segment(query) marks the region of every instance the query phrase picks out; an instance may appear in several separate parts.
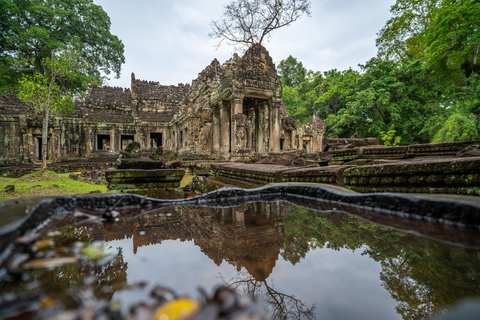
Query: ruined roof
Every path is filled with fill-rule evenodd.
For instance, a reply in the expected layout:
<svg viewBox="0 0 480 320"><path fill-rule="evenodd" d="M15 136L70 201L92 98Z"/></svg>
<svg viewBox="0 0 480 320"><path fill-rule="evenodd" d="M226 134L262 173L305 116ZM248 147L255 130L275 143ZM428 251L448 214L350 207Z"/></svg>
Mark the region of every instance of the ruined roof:
<svg viewBox="0 0 480 320"><path fill-rule="evenodd" d="M125 113L117 112L112 112L95 110L94 112L91 112L86 115L86 120L90 122L96 123L100 122L111 123L133 123L134 119L132 114L131 113L123 112Z"/></svg>
<svg viewBox="0 0 480 320"><path fill-rule="evenodd" d="M22 114L25 114L29 108L27 104L16 96L15 94L5 93L0 98L0 114L3 115L10 116Z"/></svg>
<svg viewBox="0 0 480 320"><path fill-rule="evenodd" d="M131 93L130 89L126 89L119 87L112 87L106 86L102 87L90 86L87 92L85 99L85 104L94 104L98 106L109 106L116 107L124 105L131 105Z"/></svg>
<svg viewBox="0 0 480 320"><path fill-rule="evenodd" d="M171 112L150 112L140 111L139 110L138 115L141 121L146 122L170 122L173 118L174 114Z"/></svg>
<svg viewBox="0 0 480 320"><path fill-rule="evenodd" d="M178 84L178 86L168 85L160 85L159 82L139 80L136 79L134 73L132 73L131 86L133 98L138 99L157 100L168 103L178 103L182 101L190 89L190 84Z"/></svg>

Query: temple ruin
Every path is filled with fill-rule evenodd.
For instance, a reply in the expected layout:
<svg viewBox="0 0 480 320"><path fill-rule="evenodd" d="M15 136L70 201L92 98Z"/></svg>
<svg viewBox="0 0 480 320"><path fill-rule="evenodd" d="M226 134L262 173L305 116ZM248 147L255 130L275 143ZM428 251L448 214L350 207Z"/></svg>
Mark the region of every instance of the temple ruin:
<svg viewBox="0 0 480 320"><path fill-rule="evenodd" d="M162 147L164 151L210 159L222 159L229 160L255 153L277 152L284 150L303 150L309 153L321 152L324 148L325 124L317 116L309 123L299 126L293 118L288 117L288 112L282 101L282 83L271 57L264 47L255 44L241 57L236 54L222 65L215 59L189 84L180 84L176 86L165 86L155 82L138 80L132 72L130 89L114 87L100 87L90 86L84 99L76 103L76 110L73 114L51 116L48 134L48 160L63 161L102 155L117 155L132 141L138 142L142 150ZM4 163L33 163L39 161L42 155L41 118L16 96L5 94L0 100L0 161Z"/></svg>

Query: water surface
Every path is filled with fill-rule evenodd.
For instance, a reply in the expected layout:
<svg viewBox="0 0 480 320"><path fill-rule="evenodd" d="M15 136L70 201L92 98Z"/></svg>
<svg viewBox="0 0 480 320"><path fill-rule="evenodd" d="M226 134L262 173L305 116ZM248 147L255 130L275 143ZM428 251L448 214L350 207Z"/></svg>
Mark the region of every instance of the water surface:
<svg viewBox="0 0 480 320"><path fill-rule="evenodd" d="M420 319L445 309L464 298L480 295L480 253L477 249L465 248L392 230L354 216L339 212L318 212L281 202L248 203L237 208L211 208L184 206L155 209L137 216L112 223L88 223L57 218L42 229L56 242L54 250L37 252L38 257L60 255L80 242L102 241L105 247L119 253L109 262L100 266L81 262L72 265L45 270L24 271L20 279L2 280L0 290L3 301L12 293L29 293L42 292L68 309L78 307L79 301L76 292L90 288L94 298L108 302L115 301L118 295L117 291L128 283L145 281L171 288L179 294L198 298L197 288L201 287L211 292L216 285L228 285L242 294L262 297L279 317L293 319ZM60 233L51 233L51 228L59 228ZM73 223L78 226L64 226Z"/></svg>

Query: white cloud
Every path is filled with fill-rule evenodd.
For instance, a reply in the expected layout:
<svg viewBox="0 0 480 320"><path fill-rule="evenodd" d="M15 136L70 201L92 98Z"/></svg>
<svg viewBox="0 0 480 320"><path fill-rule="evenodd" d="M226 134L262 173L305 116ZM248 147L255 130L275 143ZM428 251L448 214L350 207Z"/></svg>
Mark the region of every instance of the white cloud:
<svg viewBox="0 0 480 320"><path fill-rule="evenodd" d="M233 55L233 48L224 44L216 51L215 46L218 41L207 38L210 31L210 21L219 18L227 1L205 0L148 1L110 0L94 0L95 3L101 5L110 17L112 22L111 32L121 39L125 46L126 62L122 69L121 79L112 79L109 85L130 87L130 73L134 72L138 79L157 81L164 84L190 83L215 57L222 63ZM357 67L376 55L375 39L376 34L390 17L389 8L396 0L312 0L312 17L303 17L289 27L274 31L265 46L276 63L291 55L302 61L306 68L316 71L325 71L335 68L341 70Z"/></svg>

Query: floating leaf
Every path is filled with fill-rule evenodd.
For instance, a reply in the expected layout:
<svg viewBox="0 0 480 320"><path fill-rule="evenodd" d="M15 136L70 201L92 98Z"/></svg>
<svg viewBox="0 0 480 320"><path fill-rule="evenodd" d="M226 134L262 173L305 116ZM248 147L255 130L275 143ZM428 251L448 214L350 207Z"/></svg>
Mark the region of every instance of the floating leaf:
<svg viewBox="0 0 480 320"><path fill-rule="evenodd" d="M62 266L76 263L78 261L77 258L73 257L58 257L60 258L44 259L40 259L28 261L24 263L21 267L24 269L32 269L51 268L60 267Z"/></svg>
<svg viewBox="0 0 480 320"><path fill-rule="evenodd" d="M51 240L38 240L40 241L36 241L32 246L33 249L37 251L38 251L53 247L55 243Z"/></svg>
<svg viewBox="0 0 480 320"><path fill-rule="evenodd" d="M186 319L195 314L199 309L199 304L193 300L187 299L178 299L173 301L168 302L161 306L156 312L153 318L155 320L165 320L163 319L176 320Z"/></svg>
<svg viewBox="0 0 480 320"><path fill-rule="evenodd" d="M97 261L102 259L110 255L112 253L102 245L91 245L81 250L81 253L86 256L89 260L93 261Z"/></svg>

